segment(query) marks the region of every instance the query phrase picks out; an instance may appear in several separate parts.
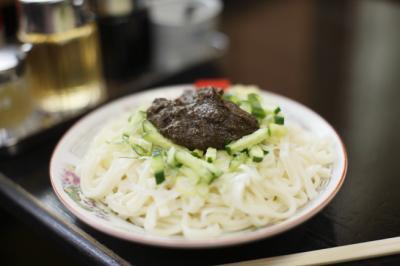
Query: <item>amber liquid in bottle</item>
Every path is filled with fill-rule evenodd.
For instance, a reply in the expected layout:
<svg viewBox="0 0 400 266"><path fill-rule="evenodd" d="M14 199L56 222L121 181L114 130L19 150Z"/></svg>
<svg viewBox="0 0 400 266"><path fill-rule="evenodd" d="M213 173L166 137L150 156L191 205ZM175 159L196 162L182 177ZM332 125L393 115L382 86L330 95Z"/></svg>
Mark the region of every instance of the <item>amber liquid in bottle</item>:
<svg viewBox="0 0 400 266"><path fill-rule="evenodd" d="M37 34L19 35L21 41L32 44L32 48L27 57L28 78L34 99L39 107L43 110L49 112L66 112L79 110L94 105L103 99L104 95L104 87L101 72L101 61L98 40L97 30L94 22L62 33L52 34Z"/></svg>

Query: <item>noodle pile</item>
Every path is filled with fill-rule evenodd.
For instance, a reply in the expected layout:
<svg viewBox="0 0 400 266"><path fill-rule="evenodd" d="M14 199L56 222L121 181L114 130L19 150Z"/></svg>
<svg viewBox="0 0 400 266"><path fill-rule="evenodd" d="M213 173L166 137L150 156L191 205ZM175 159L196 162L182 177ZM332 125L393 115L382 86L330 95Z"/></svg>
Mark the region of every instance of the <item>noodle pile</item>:
<svg viewBox="0 0 400 266"><path fill-rule="evenodd" d="M130 114L123 114L120 118L108 123L95 137L85 157L77 169L81 179L81 187L84 195L103 203L119 216L153 234L165 236L178 235L191 239L215 237L226 233L256 228L279 222L293 215L298 209L317 196L321 183L329 179L336 156L330 139L316 137L295 124L284 125L289 129L284 137L268 140L269 152L260 163L244 163L235 172L229 171L229 156L226 151L218 150L215 165L225 172L209 185L200 185L192 178L172 169L167 170L165 183L157 185L151 167L151 157L132 155L132 151L128 145L118 142L122 134L127 131L134 131L137 125L127 122Z"/></svg>

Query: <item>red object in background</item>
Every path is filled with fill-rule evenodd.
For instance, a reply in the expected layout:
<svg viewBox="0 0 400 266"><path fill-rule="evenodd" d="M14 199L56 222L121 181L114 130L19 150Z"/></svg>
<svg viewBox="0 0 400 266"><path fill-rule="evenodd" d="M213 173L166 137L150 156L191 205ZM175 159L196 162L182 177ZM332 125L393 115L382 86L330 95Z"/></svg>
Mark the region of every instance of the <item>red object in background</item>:
<svg viewBox="0 0 400 266"><path fill-rule="evenodd" d="M202 79L195 81L194 85L196 89L199 89L205 87L214 87L219 88L225 91L226 90L229 88L231 83L230 82L228 79Z"/></svg>

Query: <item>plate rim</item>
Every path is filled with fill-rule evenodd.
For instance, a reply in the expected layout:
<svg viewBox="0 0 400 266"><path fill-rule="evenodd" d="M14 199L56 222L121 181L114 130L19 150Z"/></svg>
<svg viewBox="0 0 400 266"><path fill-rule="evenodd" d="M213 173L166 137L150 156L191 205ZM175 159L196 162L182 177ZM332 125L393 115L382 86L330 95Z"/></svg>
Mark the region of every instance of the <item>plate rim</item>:
<svg viewBox="0 0 400 266"><path fill-rule="evenodd" d="M161 90L168 90L188 88L193 86L189 84L176 84L178 85L165 86L153 88L145 91L133 93L112 101L92 111L81 118L77 121L62 135L53 151L50 161L49 174L53 191L65 207L76 217L84 223L101 232L117 238L133 242L154 246L159 246L173 248L193 249L232 246L268 238L289 230L301 224L310 219L327 206L337 194L344 182L347 173L348 163L347 151L343 141L335 129L327 120L310 108L288 97L279 94L264 90L262 92L284 100L304 109L312 113L326 125L336 138L340 148L337 152L342 153L343 164L338 181L333 190L323 201L296 219L291 221L287 219L272 225L263 227L256 230L237 234L233 233L229 236L219 238L201 239L169 238L168 237L145 234L141 235L134 232L127 232L120 229L111 227L104 223L94 216L83 213L79 207L71 205L64 197L69 197L62 188L60 192L55 180L55 160L67 138L74 131L79 128L81 124L100 111L134 96L139 97L143 95Z"/></svg>

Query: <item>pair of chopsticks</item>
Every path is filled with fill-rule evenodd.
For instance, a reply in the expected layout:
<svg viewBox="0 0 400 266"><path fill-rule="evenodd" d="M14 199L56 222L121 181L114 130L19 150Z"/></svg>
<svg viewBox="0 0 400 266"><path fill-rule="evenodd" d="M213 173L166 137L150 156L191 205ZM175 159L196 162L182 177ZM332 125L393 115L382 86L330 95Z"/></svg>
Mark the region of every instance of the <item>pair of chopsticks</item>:
<svg viewBox="0 0 400 266"><path fill-rule="evenodd" d="M291 265L295 266L312 265L322 265L352 261L365 259L382 256L386 256L400 253L400 237L394 237L381 240L367 242L331 248L280 256L254 260L235 263L224 265L237 266L235 265L256 266L263 265L282 266Z"/></svg>

